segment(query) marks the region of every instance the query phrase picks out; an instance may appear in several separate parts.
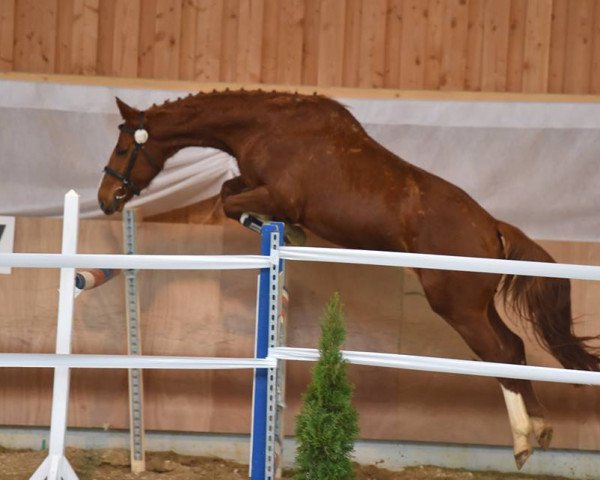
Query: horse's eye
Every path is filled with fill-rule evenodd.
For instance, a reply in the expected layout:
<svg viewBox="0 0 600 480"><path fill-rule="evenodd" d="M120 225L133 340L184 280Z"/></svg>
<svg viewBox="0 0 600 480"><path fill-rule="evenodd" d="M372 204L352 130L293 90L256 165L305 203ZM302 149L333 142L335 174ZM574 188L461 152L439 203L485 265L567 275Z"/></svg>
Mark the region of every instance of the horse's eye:
<svg viewBox="0 0 600 480"><path fill-rule="evenodd" d="M118 147L115 150L116 155L121 156L125 155L128 151L128 149L122 149Z"/></svg>

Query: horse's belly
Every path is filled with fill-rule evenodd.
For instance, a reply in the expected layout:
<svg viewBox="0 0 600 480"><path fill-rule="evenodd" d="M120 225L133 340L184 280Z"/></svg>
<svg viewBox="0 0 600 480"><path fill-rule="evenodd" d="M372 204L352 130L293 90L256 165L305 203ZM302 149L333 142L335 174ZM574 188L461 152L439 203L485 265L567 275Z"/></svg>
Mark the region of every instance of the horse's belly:
<svg viewBox="0 0 600 480"><path fill-rule="evenodd" d="M333 212L322 211L318 214L308 215L303 219L303 223L309 230L322 238L342 247L372 250L403 251L407 250L401 223L393 222L393 215L382 218L374 215L365 215L352 210L341 209Z"/></svg>

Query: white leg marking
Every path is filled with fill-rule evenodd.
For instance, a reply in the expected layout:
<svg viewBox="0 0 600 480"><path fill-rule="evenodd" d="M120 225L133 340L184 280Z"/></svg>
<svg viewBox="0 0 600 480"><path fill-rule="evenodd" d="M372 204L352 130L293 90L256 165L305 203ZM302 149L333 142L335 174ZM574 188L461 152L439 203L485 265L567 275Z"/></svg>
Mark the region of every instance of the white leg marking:
<svg viewBox="0 0 600 480"><path fill-rule="evenodd" d="M520 469L532 452L531 446L529 442L529 437L532 431L532 423L527 411L521 394L510 391L501 385L507 409L513 437L513 441L514 453L517 460L517 464Z"/></svg>
<svg viewBox="0 0 600 480"><path fill-rule="evenodd" d="M514 433L522 435L530 435L532 428L530 418L528 414L521 394L510 391L501 385L508 412L511 427Z"/></svg>

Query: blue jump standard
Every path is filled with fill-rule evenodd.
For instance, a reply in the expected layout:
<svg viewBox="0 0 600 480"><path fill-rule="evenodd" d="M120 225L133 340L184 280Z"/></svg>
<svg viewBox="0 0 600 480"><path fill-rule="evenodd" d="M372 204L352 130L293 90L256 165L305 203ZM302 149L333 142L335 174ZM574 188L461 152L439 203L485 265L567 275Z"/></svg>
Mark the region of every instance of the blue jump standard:
<svg viewBox="0 0 600 480"><path fill-rule="evenodd" d="M268 396L268 381L269 369L265 368L255 368L252 436L250 475L251 480L265 480L267 472L267 446ZM267 358L269 351L269 333L270 327L269 322L270 314L269 307L270 293L273 285L271 275L270 268L262 268L259 275L258 312L256 339L256 358ZM279 245L283 245L283 223L270 223L264 225L261 230L261 255L270 256L271 250L272 234L279 231ZM281 272L283 262L279 262L277 273Z"/></svg>

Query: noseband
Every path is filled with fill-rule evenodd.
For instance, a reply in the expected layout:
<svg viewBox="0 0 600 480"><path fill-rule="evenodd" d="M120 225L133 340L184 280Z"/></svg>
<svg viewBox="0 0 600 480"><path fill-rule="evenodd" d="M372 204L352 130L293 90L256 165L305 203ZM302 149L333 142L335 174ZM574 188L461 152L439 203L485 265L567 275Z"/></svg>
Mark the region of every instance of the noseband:
<svg viewBox="0 0 600 480"><path fill-rule="evenodd" d="M144 146L149 136L147 131L144 127L144 112L141 112L140 124L138 128L134 128L124 124L118 125L120 130L133 136L135 144L130 156L128 163L124 172L120 173L108 166L104 166L104 172L109 175L121 181L123 186L121 194L116 198L120 199L124 197L130 192L135 195L140 195L141 189L131 179L131 174L135 165L139 153L142 152L148 162L155 170L160 171L161 169L144 148ZM120 150L117 146L116 154L121 156L126 154L127 150Z"/></svg>

